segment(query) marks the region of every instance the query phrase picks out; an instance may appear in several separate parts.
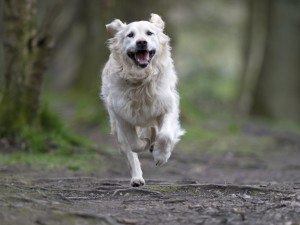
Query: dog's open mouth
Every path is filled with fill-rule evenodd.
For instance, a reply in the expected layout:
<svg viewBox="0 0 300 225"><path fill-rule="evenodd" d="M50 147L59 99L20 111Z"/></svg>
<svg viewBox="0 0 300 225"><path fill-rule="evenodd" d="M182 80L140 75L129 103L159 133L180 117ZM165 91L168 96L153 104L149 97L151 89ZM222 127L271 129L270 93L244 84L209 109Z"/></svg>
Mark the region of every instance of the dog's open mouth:
<svg viewBox="0 0 300 225"><path fill-rule="evenodd" d="M146 50L139 50L135 52L128 52L127 54L135 63L137 65L143 68L147 67L151 60L155 54L155 50L148 51Z"/></svg>

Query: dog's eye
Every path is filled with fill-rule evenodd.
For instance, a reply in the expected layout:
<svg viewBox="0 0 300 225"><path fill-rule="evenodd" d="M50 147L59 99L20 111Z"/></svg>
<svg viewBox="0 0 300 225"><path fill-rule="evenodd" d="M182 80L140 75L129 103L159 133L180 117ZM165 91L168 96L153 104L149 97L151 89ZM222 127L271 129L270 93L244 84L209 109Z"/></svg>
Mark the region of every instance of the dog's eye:
<svg viewBox="0 0 300 225"><path fill-rule="evenodd" d="M132 32L130 32L127 36L127 37L132 38L134 37L134 33Z"/></svg>
<svg viewBox="0 0 300 225"><path fill-rule="evenodd" d="M145 33L149 36L153 35L154 34L150 31L148 31Z"/></svg>

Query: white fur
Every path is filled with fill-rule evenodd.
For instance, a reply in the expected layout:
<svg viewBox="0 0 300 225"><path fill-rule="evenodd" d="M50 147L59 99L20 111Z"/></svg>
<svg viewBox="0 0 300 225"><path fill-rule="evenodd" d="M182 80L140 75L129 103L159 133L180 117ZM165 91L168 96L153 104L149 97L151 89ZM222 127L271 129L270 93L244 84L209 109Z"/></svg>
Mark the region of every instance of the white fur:
<svg viewBox="0 0 300 225"><path fill-rule="evenodd" d="M163 33L164 23L160 16L151 13L151 18L149 22L145 21L134 22L127 25L123 23L119 20L115 20L106 26L109 33L113 36L109 41L109 46L111 53L108 61L103 69L102 78L102 88L101 95L109 113L111 129L117 140L121 151L127 156L131 170L131 186L137 186L144 185L145 182L142 176L142 172L137 153L148 150L154 145L152 154L156 165L162 165L167 162L176 143L180 140L180 136L184 134L179 122L179 97L176 89L177 77L174 68L169 45L169 37ZM135 49L137 40L147 41L149 50L157 51L146 68L142 68L135 64L131 58L127 55L127 52ZM134 32L134 37L127 37L130 32ZM147 31L151 31L152 35L147 35Z"/></svg>

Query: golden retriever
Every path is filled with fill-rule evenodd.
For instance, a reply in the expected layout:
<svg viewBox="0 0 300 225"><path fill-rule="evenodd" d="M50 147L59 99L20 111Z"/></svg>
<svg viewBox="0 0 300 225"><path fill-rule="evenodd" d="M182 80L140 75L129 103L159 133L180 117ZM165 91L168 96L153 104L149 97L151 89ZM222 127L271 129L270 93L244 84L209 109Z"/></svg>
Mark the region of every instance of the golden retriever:
<svg viewBox="0 0 300 225"><path fill-rule="evenodd" d="M150 21L139 21L126 24L117 19L106 26L107 30L113 37L109 40L109 48L111 53L102 73L102 79L101 96L109 114L112 133L116 138L121 151L127 157L131 170L131 186L137 187L145 184L142 174L141 168L137 153L151 150L156 165L159 166L167 162L175 145L180 139L184 132L181 128L179 120L179 96L176 90L177 77L174 67L169 44L169 37L163 33L165 23L158 14L151 14Z"/></svg>

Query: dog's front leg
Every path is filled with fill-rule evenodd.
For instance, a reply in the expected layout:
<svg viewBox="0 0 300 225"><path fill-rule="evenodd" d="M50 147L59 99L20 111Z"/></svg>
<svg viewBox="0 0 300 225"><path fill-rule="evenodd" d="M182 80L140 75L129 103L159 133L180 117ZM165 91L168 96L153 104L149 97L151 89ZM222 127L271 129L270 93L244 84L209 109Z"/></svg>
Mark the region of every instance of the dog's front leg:
<svg viewBox="0 0 300 225"><path fill-rule="evenodd" d="M165 164L167 162L171 155L171 153L176 143L179 139L183 132L180 128L179 122L178 119L178 114L173 112L172 112L162 116L159 120L159 128L160 128L155 141L153 152L152 152L154 159L155 164L158 166Z"/></svg>
<svg viewBox="0 0 300 225"><path fill-rule="evenodd" d="M132 147L131 141L135 142L137 140L132 140L132 137L134 137L134 132L136 133L135 127L132 126L123 121L118 121L116 124L116 132L118 143L120 147L121 152L126 156L131 170L131 186L136 187L141 186L145 184L142 174L141 166L138 157L137 153L133 152L132 151L131 147Z"/></svg>
<svg viewBox="0 0 300 225"><path fill-rule="evenodd" d="M130 185L134 187L137 187L142 186L145 184L145 180L144 180L142 175L143 175L137 153L135 153L131 151L124 146L122 150L123 154L125 154L127 158L131 171L131 178Z"/></svg>

